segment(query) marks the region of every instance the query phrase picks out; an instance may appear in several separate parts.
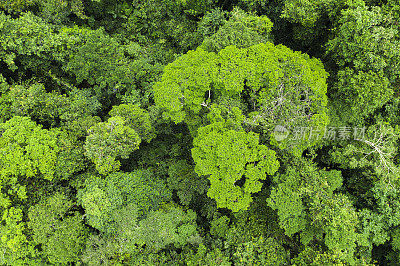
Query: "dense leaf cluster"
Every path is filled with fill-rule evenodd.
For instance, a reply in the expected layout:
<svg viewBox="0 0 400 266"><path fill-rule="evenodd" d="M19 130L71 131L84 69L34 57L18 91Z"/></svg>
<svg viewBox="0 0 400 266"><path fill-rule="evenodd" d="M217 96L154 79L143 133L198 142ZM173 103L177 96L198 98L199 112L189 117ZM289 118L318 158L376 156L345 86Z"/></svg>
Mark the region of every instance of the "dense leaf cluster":
<svg viewBox="0 0 400 266"><path fill-rule="evenodd" d="M400 265L400 180L399 155L400 113L400 2L372 0L285 0L273 1L251 0L220 1L212 0L1 0L0 5L0 265Z"/></svg>

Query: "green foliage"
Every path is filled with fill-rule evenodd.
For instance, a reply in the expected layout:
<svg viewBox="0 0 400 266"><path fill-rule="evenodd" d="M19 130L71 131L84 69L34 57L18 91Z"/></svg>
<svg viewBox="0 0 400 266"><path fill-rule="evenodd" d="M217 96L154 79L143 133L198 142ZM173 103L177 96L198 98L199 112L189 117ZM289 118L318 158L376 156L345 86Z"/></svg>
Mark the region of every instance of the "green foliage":
<svg viewBox="0 0 400 266"><path fill-rule="evenodd" d="M204 37L209 37L216 33L220 27L224 25L226 22L226 16L227 12L223 10L219 9L214 9L209 12L208 12L204 15L199 23L198 28L198 32Z"/></svg>
<svg viewBox="0 0 400 266"><path fill-rule="evenodd" d="M185 52L196 47L200 40L196 30L197 22L195 18L210 9L212 5L213 0L203 0L199 1L191 0L166 0L158 1L153 0L144 2L134 1L131 7L132 11L124 25L130 38L134 37L136 41L143 42L150 41L153 43L159 43L167 48Z"/></svg>
<svg viewBox="0 0 400 266"><path fill-rule="evenodd" d="M60 24L64 22L68 21L68 15L69 17L72 13L81 19L87 18L84 13L84 4L82 0L45 0L43 1L35 0L39 6L40 10L39 15L49 22L56 24Z"/></svg>
<svg viewBox="0 0 400 266"><path fill-rule="evenodd" d="M133 129L126 125L124 118L117 116L111 118L106 122L101 122L92 127L88 130L89 135L86 139L85 146L86 156L95 163L97 171L102 174L106 174L110 172L119 171L120 163L116 157L124 159L129 158L129 154L139 147L141 140L137 132Z"/></svg>
<svg viewBox="0 0 400 266"><path fill-rule="evenodd" d="M340 112L339 114L342 120L352 122L356 121L369 115L386 104L393 95L393 91L389 86L388 79L383 74L370 71L366 73L361 71L355 73L352 69L347 68L338 72L338 81L336 84L335 98L340 100L336 103L340 106L337 107Z"/></svg>
<svg viewBox="0 0 400 266"><path fill-rule="evenodd" d="M217 219L214 219L211 221L210 234L216 237L220 237L221 238L226 237L227 234L229 229L229 222L230 222L229 218L225 216L222 216Z"/></svg>
<svg viewBox="0 0 400 266"><path fill-rule="evenodd" d="M397 38L397 28L393 23L392 17L384 12L381 8L376 6L372 7L367 6L363 1L354 1L348 8L343 10L341 15L335 23L334 36L326 45L329 58L334 62L339 69L335 78L334 90L337 92L332 93L333 101L333 107L339 115L341 120L354 123L371 115L389 102L390 99L397 90L399 67L398 63L399 53L399 42Z"/></svg>
<svg viewBox="0 0 400 266"><path fill-rule="evenodd" d="M16 19L12 19L0 12L0 32L2 37L0 40L0 57L8 66L13 72L19 68L16 64L17 56L22 56L21 63L28 68L38 68L44 62L35 58L37 60L30 60L25 56L42 57L44 60L46 57L45 52L53 48L57 42L51 26L43 22L43 20L29 12Z"/></svg>
<svg viewBox="0 0 400 266"><path fill-rule="evenodd" d="M400 121L398 116L397 115L399 112L400 104L400 100L399 98L395 98L387 104L385 106L385 110L387 114L385 117L386 121L388 121L392 127L395 127L396 125L400 125Z"/></svg>
<svg viewBox="0 0 400 266"><path fill-rule="evenodd" d="M2 264L13 265L21 265L25 263L34 262L34 260L27 259L28 257L33 258L38 255L34 249L34 244L30 242L28 238L25 233L27 229L26 222L23 221L23 211L19 208L9 206L10 202L4 206L4 199L2 195L2 214L0 229L0 248L1 252L0 261ZM7 209L3 209L5 207L10 207Z"/></svg>
<svg viewBox="0 0 400 266"><path fill-rule="evenodd" d="M110 37L101 29L95 31L75 28L65 28L60 33L61 37L64 41L63 46L59 46L63 56L67 56L68 63L62 67L67 72L73 73L78 84L84 81L93 86L97 95L103 95L102 90L107 89L109 93L121 93L126 91L129 86L134 86L135 72L133 68L135 65L131 64L124 54L124 48L115 39Z"/></svg>
<svg viewBox="0 0 400 266"><path fill-rule="evenodd" d="M146 249L157 251L166 247L172 243L177 248L183 247L186 243L197 244L201 244L201 237L197 234L196 217L196 213L191 210L185 211L177 207L168 207L164 210L154 211L148 214L147 218L140 221L136 230L132 230L131 236L134 242L140 245L146 245Z"/></svg>
<svg viewBox="0 0 400 266"><path fill-rule="evenodd" d="M216 25L219 29L211 37L206 35L210 35L209 31L213 32L216 29L207 29L205 26L209 19L203 20L199 27L204 33L202 34L206 36L200 48L210 52L217 52L229 46L234 45L240 48L247 48L255 44L266 42L271 40L270 34L273 24L269 18L265 16L258 16L247 14L241 10L236 8L231 12L229 20L224 23L220 22ZM214 15L212 12L209 16L215 15L219 15L218 11L214 11Z"/></svg>
<svg viewBox="0 0 400 266"><path fill-rule="evenodd" d="M273 238L269 238L265 239L262 237L260 237L250 242L240 244L237 248L237 250L234 255L234 259L235 265L286 265L288 262L289 255L287 251Z"/></svg>
<svg viewBox="0 0 400 266"><path fill-rule="evenodd" d="M397 251L397 253L400 249L400 233L398 228L394 230L392 237L392 243L391 243L393 247L393 249ZM399 258L400 260L400 257Z"/></svg>
<svg viewBox="0 0 400 266"><path fill-rule="evenodd" d="M377 207L376 211L382 216L382 220L384 220L384 225L388 228L400 225L400 214L397 207L400 203L399 198L399 193L398 186L394 187L382 180L377 182L372 190L374 194L374 199L375 197Z"/></svg>
<svg viewBox="0 0 400 266"><path fill-rule="evenodd" d="M97 120L94 116L102 106L97 99L91 95L90 91L81 91L74 88L68 93L68 97L57 92L47 92L43 84L39 83L35 83L30 85L17 85L11 86L7 92L7 96L11 99L9 108L12 115L25 116L29 116L36 121L53 126L63 125L68 130L75 133L80 137L85 135L88 128L87 122L93 122Z"/></svg>
<svg viewBox="0 0 400 266"><path fill-rule="evenodd" d="M36 243L42 245L42 250L46 255L50 263L57 264L65 264L77 261L81 252L86 238L86 230L83 224L83 220L81 216L78 212L70 212L73 204L65 195L58 193L30 208L28 213L29 219L28 225L31 229L33 233L33 238Z"/></svg>
<svg viewBox="0 0 400 266"><path fill-rule="evenodd" d="M210 266L215 265L228 266L232 265L228 257L224 255L222 251L218 248L210 250L204 245L200 244L198 249L196 253L194 254L187 254L185 258L185 262L189 265L191 266L198 265L205 265Z"/></svg>
<svg viewBox="0 0 400 266"><path fill-rule="evenodd" d="M86 211L87 220L88 224L105 233L117 233L118 222L114 219L119 216L118 211L122 208L130 208L131 213L121 217L127 221L137 219L146 216L150 210L156 210L162 202L167 201L171 198L171 192L167 189L162 181L152 176L152 172L144 170L128 173L123 173L119 172L108 175L106 179L95 177L91 180L89 179L83 189L78 192L78 197L83 207Z"/></svg>
<svg viewBox="0 0 400 266"><path fill-rule="evenodd" d="M338 257L350 263L354 263L353 253L355 252L356 244L358 237L356 233L356 226L358 222L358 216L350 200L345 196L338 194L329 199L322 202L313 203L310 208L313 225L324 229L326 235L324 240L326 245L333 254L338 255Z"/></svg>
<svg viewBox="0 0 400 266"><path fill-rule="evenodd" d="M259 145L259 138L257 134L251 132L249 133L227 129L223 122L217 122L205 127L200 128L198 135L193 142L192 156L196 164L195 171L200 175L208 175L211 185L207 195L216 200L219 208L228 208L236 212L247 209L251 201L251 193L255 193L261 190L262 184L260 180L266 180L266 174L272 175L278 170L279 165L274 152L263 145ZM244 179L240 187L236 182L239 182Z"/></svg>
<svg viewBox="0 0 400 266"><path fill-rule="evenodd" d="M57 137L57 144L59 148L59 152L57 158L55 174L58 179L62 179L67 180L73 179L78 173L83 171L87 168L88 162L84 155L84 148L82 147L83 143L74 139L74 138L69 135L65 131L53 130Z"/></svg>
<svg viewBox="0 0 400 266"><path fill-rule="evenodd" d="M201 110L201 104L204 100L204 94L211 89L210 86L214 76L216 75L216 58L214 53L208 53L201 49L197 49L196 51L190 51L166 67L161 82L154 85L154 96L157 106L167 109L164 117L171 118L174 122L178 123L183 121L186 115L185 109L197 113Z"/></svg>
<svg viewBox="0 0 400 266"><path fill-rule="evenodd" d="M243 102L243 106L249 106L242 111L250 117L244 121L251 127L256 127L260 125L266 133L271 133L277 124L288 127L311 126L317 131L321 131L327 125L328 119L326 112L326 80L327 74L319 61L280 45L276 46L270 43L254 45L246 49L239 49L234 46L230 46L220 51L218 55L206 52L200 48L189 52L167 66L161 80L154 87L155 101L157 105L165 110L164 116L177 123L185 121L193 133L200 126L195 117L207 112L212 104L219 102L226 98ZM313 145L318 141L306 139L294 146L286 141L274 144L282 148L288 148L298 155L306 148Z"/></svg>
<svg viewBox="0 0 400 266"><path fill-rule="evenodd" d="M59 86L71 90L72 85L87 88L95 93L98 99L105 98L114 95L121 99L127 94L130 101L141 102L148 101L149 94L143 98L145 91L140 90L148 87L160 70L158 63L154 63L144 57L133 59L127 55L132 49L132 45L122 45L114 38L110 36L102 29L92 30L88 28L70 27L64 26L57 30L41 18L30 13L25 13L15 20L0 13L0 32L3 36L0 40L0 59L6 63L9 69L22 76L25 71L31 71L53 86L46 90L59 90ZM145 49L139 46L139 53L143 54Z"/></svg>
<svg viewBox="0 0 400 266"><path fill-rule="evenodd" d="M371 71L379 73L384 73L391 83L396 81L399 71L398 61L399 53L399 44L396 38L397 30L388 25L387 19L379 7L374 7L370 8L364 4L360 4L348 9L344 10L338 22L334 38L328 42L327 51L339 67L349 66L362 71L367 72Z"/></svg>
<svg viewBox="0 0 400 266"><path fill-rule="evenodd" d="M353 263L353 256L358 238L356 231L356 226L358 222L358 216L350 200L344 195L332 193L342 185L342 180L341 173L337 171L328 171L318 170L313 166L305 162L300 162L296 167L289 166L285 174L276 176L273 181L277 184L272 188L271 194L267 201L269 206L278 212L280 226L285 229L285 232L289 237L296 233L300 232L301 242L306 245L313 239L321 239L333 254L337 255L341 259Z"/></svg>
<svg viewBox="0 0 400 266"><path fill-rule="evenodd" d="M33 119L40 122L44 123L55 124L57 120L60 116L63 109L65 109L68 104L68 99L65 97L56 93L47 93L43 85L44 84L35 84L28 86L18 85L11 87L9 93L9 97L12 98L11 111L14 115L21 116L29 116Z"/></svg>
<svg viewBox="0 0 400 266"><path fill-rule="evenodd" d="M383 244L389 239L388 232L386 228L386 223L384 220L384 216L380 215L380 214L367 209L363 209L359 214L361 223L360 224L362 234L359 244L371 248L373 244L375 245L379 245Z"/></svg>
<svg viewBox="0 0 400 266"><path fill-rule="evenodd" d="M101 108L101 104L100 103L95 96L93 96L90 92L85 90L83 91L75 89L72 89L69 93L67 104L61 110L60 118L62 127L72 135L78 138L86 136L87 132L91 127L100 122L100 117L95 116Z"/></svg>
<svg viewBox="0 0 400 266"><path fill-rule="evenodd" d="M365 134L360 134L360 138L353 141L342 148L334 146L330 152L331 157L330 158L331 161L339 164L344 168L360 168L371 167L377 175L390 180L392 175L394 174L394 179L397 180L397 175L398 171L397 166L393 163L394 156L397 152L397 141L399 137L398 128L391 127L387 122L380 121L368 128L361 129Z"/></svg>
<svg viewBox="0 0 400 266"><path fill-rule="evenodd" d="M141 262L157 261L157 258L152 258L151 254L173 245L177 248L181 248L188 243L195 245L201 243L201 238L197 232L196 217L196 213L191 210L185 211L178 207L171 205L166 205L162 208L156 211L152 210L143 219L139 219L133 205L128 205L115 211L118 231L113 238L100 238L98 237L90 239L89 245L97 245L89 247L91 249L86 251L85 260L93 261L90 256L101 256L103 261L109 261L109 257L117 254L124 255L127 261L133 255L132 262L139 266ZM126 215L128 210L130 215Z"/></svg>
<svg viewBox="0 0 400 266"><path fill-rule="evenodd" d="M6 81L6 80L1 73L0 76L0 96L1 94L0 101L0 122L5 122L6 119L10 119L11 117L10 105L12 100L8 95L7 92L9 88L9 84Z"/></svg>
<svg viewBox="0 0 400 266"><path fill-rule="evenodd" d="M314 26L321 17L326 14L332 16L335 11L337 12L338 7L342 7L345 1L338 1L326 0L322 1L310 0L305 1L297 0L284 0L284 8L282 16L294 22L299 23L307 27Z"/></svg>
<svg viewBox="0 0 400 266"><path fill-rule="evenodd" d="M81 18L85 18L83 11L83 5L82 0L46 0L42 1L38 0L5 0L0 3L0 8L8 12L13 13L19 13L25 11L29 9L35 10L35 5L38 5L40 9L40 15L46 19L54 23L58 23L65 22L67 16L73 13Z"/></svg>
<svg viewBox="0 0 400 266"><path fill-rule="evenodd" d="M85 0L0 0L0 265L398 265L400 245L399 134L399 58L400 2L377 0L285 0L273 1L251 0L224 1L208 0Z"/></svg>
<svg viewBox="0 0 400 266"><path fill-rule="evenodd" d="M20 12L24 10L35 3L37 1L35 0L5 0L0 3L0 8L9 12Z"/></svg>
<svg viewBox="0 0 400 266"><path fill-rule="evenodd" d="M180 160L169 166L168 171L169 176L167 182L169 188L172 189L177 190L177 194L180 200L180 203L184 205L188 205L195 200L198 194L204 194L208 187L208 185L205 178L200 177L196 174L194 170L194 166L190 165L184 160Z"/></svg>
<svg viewBox="0 0 400 266"><path fill-rule="evenodd" d="M84 252L82 256L82 261L87 265L93 266L102 264L107 265L111 265L116 262L114 256L119 256L117 251L119 247L116 242L96 234L92 234L88 236L86 243L86 247Z"/></svg>
<svg viewBox="0 0 400 266"><path fill-rule="evenodd" d="M346 265L344 261L339 258L338 256L329 252L325 252L321 250L315 250L309 247L306 247L297 257L292 260L294 266L295 265L311 265L315 266L320 265Z"/></svg>
<svg viewBox="0 0 400 266"><path fill-rule="evenodd" d="M51 181L55 174L55 168L58 152L57 141L53 134L28 118L24 117L14 116L11 120L0 124L0 133L1 131L0 146L1 153L0 158L0 171L3 185L16 183L18 177L27 178L31 178L36 176L40 176Z"/></svg>
<svg viewBox="0 0 400 266"><path fill-rule="evenodd" d="M155 136L154 130L150 116L147 112L136 105L131 105L123 104L118 106L114 106L113 108L109 113L110 116L119 116L124 118L126 122L126 125L135 130L139 135L141 139L147 141L145 142L150 142Z"/></svg>

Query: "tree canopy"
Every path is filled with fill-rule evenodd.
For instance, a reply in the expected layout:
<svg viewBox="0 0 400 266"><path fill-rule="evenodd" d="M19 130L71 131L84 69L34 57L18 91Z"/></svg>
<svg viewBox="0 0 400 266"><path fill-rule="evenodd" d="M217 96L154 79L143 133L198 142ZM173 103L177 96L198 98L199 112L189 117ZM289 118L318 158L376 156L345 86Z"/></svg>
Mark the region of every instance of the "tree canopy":
<svg viewBox="0 0 400 266"><path fill-rule="evenodd" d="M400 265L400 156L398 147L400 132L400 0L286 0L272 1L250 0L221 1L213 0L0 0L0 265L9 265L288 265Z"/></svg>

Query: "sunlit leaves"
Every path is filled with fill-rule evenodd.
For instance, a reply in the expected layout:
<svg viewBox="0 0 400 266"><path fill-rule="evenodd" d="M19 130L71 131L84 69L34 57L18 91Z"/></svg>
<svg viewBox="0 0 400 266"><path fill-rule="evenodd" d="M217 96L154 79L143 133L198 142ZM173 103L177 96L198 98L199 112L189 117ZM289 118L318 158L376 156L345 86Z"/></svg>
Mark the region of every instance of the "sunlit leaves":
<svg viewBox="0 0 400 266"><path fill-rule="evenodd" d="M118 234L118 229L124 221L135 220L143 217L151 210L156 210L161 204L161 203L170 199L171 193L162 181L154 177L150 171L135 171L137 172L125 173L118 172L108 175L106 179L95 177L86 181L85 188L79 191L78 197L82 205L86 212L88 224L101 231L108 234ZM122 211L123 207L125 215L117 212Z"/></svg>
<svg viewBox="0 0 400 266"><path fill-rule="evenodd" d="M40 174L43 178L51 180L54 176L55 166L58 150L56 138L47 130L43 129L33 121L26 117L15 116L10 120L5 123L0 124L0 130L1 134L0 143L0 166L1 176L4 183L9 183L8 179L16 181L16 177L33 177Z"/></svg>
<svg viewBox="0 0 400 266"><path fill-rule="evenodd" d="M137 229L132 231L132 240L136 243L141 245L145 244L147 249L154 251L158 251L170 244L172 244L178 248L183 246L187 243L197 244L201 243L201 239L197 232L197 227L195 221L196 217L196 213L191 210L185 211L177 207L170 207L165 210L160 210L149 213L148 217L138 223Z"/></svg>
<svg viewBox="0 0 400 266"><path fill-rule="evenodd" d="M79 213L70 211L73 205L71 201L63 194L55 194L29 209L29 220L28 224L33 232L33 238L37 244L42 244L43 251L47 256L50 263L61 264L65 264L71 262L76 261L82 251L86 236L86 230L83 224L83 220Z"/></svg>
<svg viewBox="0 0 400 266"><path fill-rule="evenodd" d="M157 105L168 110L165 114L166 117L171 118L175 123L182 122L185 118L186 114L185 109L197 113L201 110L201 104L205 101L204 97L205 93L211 90L210 86L216 75L217 67L216 57L214 53L208 53L201 49L194 51L190 51L166 67L165 72L160 82L154 86L155 100Z"/></svg>
<svg viewBox="0 0 400 266"><path fill-rule="evenodd" d="M328 42L327 51L334 58L336 63L341 67L348 66L353 66L356 70L380 72L384 73L391 83L395 81L399 72L399 65L398 61L399 55L399 42L395 38L397 30L392 27L385 27L388 18L384 15L379 7L375 7L369 8L365 4L344 10L339 20L335 38Z"/></svg>
<svg viewBox="0 0 400 266"><path fill-rule="evenodd" d="M251 193L255 193L261 191L262 183L259 181L266 179L266 174L272 174L276 172L279 167L279 163L276 159L274 151L270 150L265 145L259 145L258 135L254 133L247 133L243 131L237 131L226 129L221 121L201 128L200 127L198 135L194 140L194 147L192 150L192 155L196 164L195 171L200 175L208 175L211 185L207 195L217 201L218 207L231 209L235 211L243 210L247 209L251 201ZM240 187L236 182L240 183L241 179L245 180Z"/></svg>
<svg viewBox="0 0 400 266"><path fill-rule="evenodd" d="M135 130L127 126L124 118L117 116L111 118L106 122L102 122L97 124L89 129L89 135L86 140L85 145L86 156L94 162L99 173L104 174L114 171L118 171L120 164L116 157L126 159L132 151L138 148L141 141L140 137Z"/></svg>
<svg viewBox="0 0 400 266"><path fill-rule="evenodd" d="M230 19L222 24L216 32L212 35L206 37L200 47L207 51L217 52L229 46L234 45L240 48L246 48L256 44L270 41L270 34L273 24L269 18L265 16L259 16L248 14L236 7L230 14ZM219 11L215 11L208 16L217 13Z"/></svg>
<svg viewBox="0 0 400 266"><path fill-rule="evenodd" d="M109 113L109 115L114 116L119 116L124 118L126 122L126 125L130 127L136 131L139 135L142 140L149 142L155 137L155 133L150 116L145 110L136 105L128 104L122 104L118 106L114 106L112 110Z"/></svg>
<svg viewBox="0 0 400 266"><path fill-rule="evenodd" d="M250 117L246 122L252 126L262 125L268 133L278 124L290 126L307 125L322 129L327 123L326 107L327 103L326 93L327 89L326 81L327 75L320 61L301 54L281 45L275 46L271 43L263 43L244 49L240 49L234 46L227 47L216 54L206 52L200 48L189 52L167 66L160 82L154 86L155 100L156 104L165 110L164 115L176 123L184 121L191 127L195 118L210 110L210 106L225 97L242 102L245 107L244 113L249 113Z"/></svg>

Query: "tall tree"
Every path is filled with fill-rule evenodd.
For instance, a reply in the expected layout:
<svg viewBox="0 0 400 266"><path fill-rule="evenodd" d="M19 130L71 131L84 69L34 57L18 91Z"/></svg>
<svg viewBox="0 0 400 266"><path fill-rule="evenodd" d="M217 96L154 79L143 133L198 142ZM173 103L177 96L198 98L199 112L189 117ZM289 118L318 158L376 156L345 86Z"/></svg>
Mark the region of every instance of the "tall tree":
<svg viewBox="0 0 400 266"><path fill-rule="evenodd" d="M252 200L251 193L255 193L260 191L262 186L261 180L266 180L267 174L272 175L278 170L279 165L274 152L263 145L259 145L259 139L257 134L251 132L237 131L230 129L221 122L217 122L210 125L200 128L198 134L193 143L192 155L196 164L195 171L200 175L208 175L211 185L208 191L207 195L216 200L218 207L223 208L228 208L234 211L246 210Z"/></svg>
<svg viewBox="0 0 400 266"><path fill-rule="evenodd" d="M88 130L89 134L86 139L85 146L86 156L94 162L99 173L104 174L111 172L118 171L120 167L120 163L116 158L121 158L125 159L128 158L130 153L139 148L139 145L141 141L140 137L135 130L126 125L125 119L119 116L115 116L110 118L107 122L101 122L92 127Z"/></svg>

